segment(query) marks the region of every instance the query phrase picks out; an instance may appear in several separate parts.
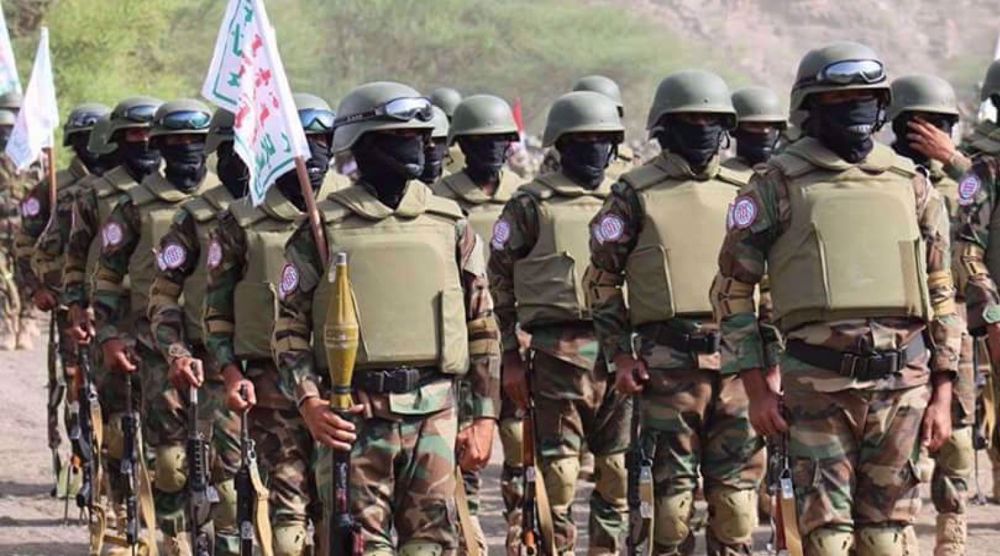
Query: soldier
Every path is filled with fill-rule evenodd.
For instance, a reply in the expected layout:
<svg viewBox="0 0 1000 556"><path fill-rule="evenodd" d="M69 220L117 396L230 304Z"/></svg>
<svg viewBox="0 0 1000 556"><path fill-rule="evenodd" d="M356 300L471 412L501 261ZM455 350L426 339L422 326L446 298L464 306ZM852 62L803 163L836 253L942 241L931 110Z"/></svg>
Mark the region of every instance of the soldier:
<svg viewBox="0 0 1000 556"><path fill-rule="evenodd" d="M599 351L581 282L587 259L588 220L597 212L612 186L604 173L625 133L615 103L606 97L594 92L574 92L562 96L550 107L543 139L544 147L553 147L560 152L561 169L558 173L543 174L516 192L493 227L489 267L491 284L502 333L504 391L522 410L528 407L529 395L533 401L541 468L551 507L557 554L572 553L578 536L570 512L580 469L579 457L584 440L595 455L595 488L590 500L589 554L616 554L624 527L625 495L624 453L628 444L628 399L615 391ZM531 370L526 372L514 333L518 325L531 335L529 355Z"/></svg>
<svg viewBox="0 0 1000 556"><path fill-rule="evenodd" d="M432 106L433 115L431 121L433 128L430 141L425 151L425 167L419 179L429 187L437 182L444 174L444 164L448 151L448 137L450 121L442 109L437 106Z"/></svg>
<svg viewBox="0 0 1000 556"><path fill-rule="evenodd" d="M963 328L958 377L953 387L954 397L952 401L952 434L934 458L936 462L931 484L932 501L938 513L935 554L940 556L965 555L966 528L966 511L968 483L972 475L974 454L972 426L975 420L976 372L973 366L974 341L968 331ZM894 80L891 85L892 102L887 111L887 117L892 123L895 140L892 146L896 153L912 160L942 195L948 210L954 242L961 224L958 201L958 184L948 176L943 164L926 156L907 138L912 134L910 123L915 122L933 126L949 137L959 117L954 90L947 81L930 75L909 75ZM958 314L964 323L966 318L963 292L959 289L956 297ZM953 277L959 285L957 269L953 269ZM963 157L959 157L961 166L968 166Z"/></svg>
<svg viewBox="0 0 1000 556"><path fill-rule="evenodd" d="M725 369L740 372L750 400L750 420L758 434L777 435L787 432L800 529L806 555L880 555L909 553L907 529L919 506L917 460L921 443L935 453L950 436L951 388L957 369L960 334L950 270L947 213L942 199L911 163L872 139L891 96L883 65L874 50L856 43L840 42L811 51L801 60L791 98L791 110L804 113L804 136L770 161L766 173L753 176L749 189L733 202L712 294L713 305L721 320ZM754 288L767 265L776 323L787 340L780 362L781 374L765 372L764 349L752 301Z"/></svg>
<svg viewBox="0 0 1000 556"><path fill-rule="evenodd" d="M465 98L455 109L448 135L448 144L458 144L465 155L466 167L456 173L447 175L430 188L436 195L453 200L458 204L473 230L482 239L490 237L492 228L504 205L518 186L516 173L502 169L504 157L498 155L507 153L511 142L518 140L518 130L510 107L503 99L490 95L476 95ZM521 420L516 414L516 408L508 398L502 396L500 422L500 436L504 457L501 486L508 525L507 550L514 550L519 539L520 517L520 477L523 472L521 465ZM478 512L480 481L479 475L464 468L463 474L475 528L475 535L485 551L485 539L477 516ZM460 434L464 434L469 424L466 413L460 412ZM495 166L499 159L501 167Z"/></svg>
<svg viewBox="0 0 1000 556"><path fill-rule="evenodd" d="M655 455L653 470L655 482L654 549L657 554L691 554L695 544L690 523L696 488L701 477L710 514L707 535L708 554L750 553L756 508L755 493L763 472L760 440L751 428L747 416L747 399L740 377L721 372L718 329L711 317L712 308L707 295L716 269L714 255L722 244L727 209L748 176L720 165L720 151L726 132L736 126L736 115L726 83L713 73L696 70L675 73L661 81L647 120L650 133L663 147L659 157L624 175L590 225L591 268L585 281L593 304L595 328L604 353L615 369L616 389L626 395L643 395L642 430ZM633 349L632 333L639 335Z"/></svg>
<svg viewBox="0 0 1000 556"><path fill-rule="evenodd" d="M953 156L959 152L965 155L967 159L972 159L981 154L995 155L1000 153L1000 126L997 121L984 120L977 123L973 130L963 141L957 151L952 144L951 149ZM1000 60L996 60L989 65L980 89L980 102L989 102L1000 111ZM961 166L961 159L956 157L954 167L953 178L959 180L971 169L971 161L967 161L965 167ZM942 142L938 147L946 147Z"/></svg>
<svg viewBox="0 0 1000 556"><path fill-rule="evenodd" d="M234 203L220 217L209 244L207 261L208 275L204 322L207 346L220 367L226 386L227 403L232 410L242 412L249 409L249 427L265 472L270 493L269 505L274 533L272 548L277 556L299 556L306 553L309 520L319 528L319 510L314 477L309 471L314 452L312 440L293 399L279 388L280 380L271 352L271 337L277 316L273 284L280 284L284 245L303 219L305 206L295 171L291 171L280 177L267 193L263 203L255 208L248 197ZM295 100L312 155L307 165L313 187L319 187L329 167L334 113L325 101L312 95L296 94ZM317 197L334 188L328 185L316 191ZM240 388L245 388L247 400L240 395ZM220 149L232 151L231 142Z"/></svg>
<svg viewBox="0 0 1000 556"><path fill-rule="evenodd" d="M787 127L786 117L782 109L778 98L774 91L765 87L750 86L734 91L731 98L737 115L737 126L732 135L736 141L736 156L725 161L723 165L731 170L743 172L748 180L754 168L767 162L773 154L782 134Z"/></svg>
<svg viewBox="0 0 1000 556"><path fill-rule="evenodd" d="M463 100L461 93L454 89L449 87L440 87L431 92L430 100L433 105L442 109L447 117L450 126L453 119L456 108ZM459 172L465 166L465 162L463 154L460 148L456 144L451 144L445 159L445 173L450 174Z"/></svg>
<svg viewBox="0 0 1000 556"><path fill-rule="evenodd" d="M332 413L319 388L327 362L322 335L329 295L326 269L307 225L300 226L288 243L279 288L279 317L274 336L274 353L284 382L291 389L313 438L326 447L351 450L351 511L360 523L365 553L382 555L455 554L457 545L454 512L457 413L455 381L469 383L474 423L457 448L464 469L480 470L489 459L499 401L499 343L484 271L482 245L453 202L435 196L417 179L424 168L424 151L432 129L430 102L410 87L392 82L376 82L357 87L339 104L333 151L350 150L359 165L360 179L352 187L332 193L318 206L330 252L345 252L349 257L363 347L359 353L353 386L361 417L356 428ZM330 453L323 450L317 472L326 515L330 516Z"/></svg>

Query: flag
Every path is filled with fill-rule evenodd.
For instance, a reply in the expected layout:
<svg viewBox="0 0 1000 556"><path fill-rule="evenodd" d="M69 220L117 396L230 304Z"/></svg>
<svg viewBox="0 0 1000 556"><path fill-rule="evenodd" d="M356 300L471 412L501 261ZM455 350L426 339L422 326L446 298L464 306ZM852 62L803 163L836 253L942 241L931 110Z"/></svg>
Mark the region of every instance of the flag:
<svg viewBox="0 0 1000 556"><path fill-rule="evenodd" d="M48 29L42 26L41 35L27 88L10 137L5 152L18 171L23 171L39 158L44 148L53 146L54 133L60 122L49 50Z"/></svg>
<svg viewBox="0 0 1000 556"><path fill-rule="evenodd" d="M520 140L523 141L525 134L525 128L524 124L522 102L518 96L515 101L512 111Z"/></svg>
<svg viewBox="0 0 1000 556"><path fill-rule="evenodd" d="M202 89L202 95L212 103L235 114L234 135L235 151L245 163L250 175L249 187L253 205L263 203L266 192L277 178L289 171L295 171L295 158L308 158L310 153L279 54L275 35L261 0L229 0L216 43L211 64Z"/></svg>
<svg viewBox="0 0 1000 556"><path fill-rule="evenodd" d="M17 71L15 59L7 27L3 13L2 7L0 7L0 96L12 91L20 94L22 91Z"/></svg>
<svg viewBox="0 0 1000 556"><path fill-rule="evenodd" d="M991 100L987 99L981 103L979 109L977 117L977 121L982 122L986 121L995 122L997 121L997 109L993 104ZM1000 60L1000 35L998 35L996 45L995 44L994 60Z"/></svg>

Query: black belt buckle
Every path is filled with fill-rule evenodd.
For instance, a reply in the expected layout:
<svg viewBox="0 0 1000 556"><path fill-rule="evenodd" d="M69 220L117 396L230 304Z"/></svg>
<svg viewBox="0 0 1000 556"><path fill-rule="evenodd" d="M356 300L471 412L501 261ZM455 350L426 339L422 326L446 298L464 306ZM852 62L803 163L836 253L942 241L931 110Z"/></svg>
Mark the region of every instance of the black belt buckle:
<svg viewBox="0 0 1000 556"><path fill-rule="evenodd" d="M699 334L689 335L685 338L688 349L688 351L694 354L711 354L716 353L720 350L721 337L719 333L715 331L711 331L703 334Z"/></svg>
<svg viewBox="0 0 1000 556"><path fill-rule="evenodd" d="M414 391L420 384L420 372L417 368L407 367L374 371L366 371L360 382L363 389L372 393L383 394L403 394Z"/></svg>
<svg viewBox="0 0 1000 556"><path fill-rule="evenodd" d="M844 353L841 360L841 374L848 377L863 381L876 380L900 370L902 366L901 363L905 364L905 357L904 350L893 350L861 355L852 353Z"/></svg>

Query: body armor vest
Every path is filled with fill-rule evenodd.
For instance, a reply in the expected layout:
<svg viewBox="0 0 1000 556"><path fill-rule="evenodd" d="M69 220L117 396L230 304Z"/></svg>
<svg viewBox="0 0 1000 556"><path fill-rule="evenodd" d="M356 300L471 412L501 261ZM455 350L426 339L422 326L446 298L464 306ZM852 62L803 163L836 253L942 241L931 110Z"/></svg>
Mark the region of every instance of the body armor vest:
<svg viewBox="0 0 1000 556"><path fill-rule="evenodd" d="M919 230L912 179L917 175L912 165L883 145L877 144L865 160L855 165L842 160L812 138L803 138L771 161L787 177L791 219L788 227L771 247L767 260L776 321L785 332L809 322L888 317L913 317L928 320L931 314L926 267L926 248Z"/></svg>
<svg viewBox="0 0 1000 556"><path fill-rule="evenodd" d="M206 261L209 248L209 234L220 213L228 208L234 199L225 186L218 184L206 190L204 194L185 203L182 208L190 215L193 220L198 243L199 253L198 259L191 273L184 281L182 300L186 326L186 337L189 342L202 342L205 336L203 326L204 301L207 285L208 270ZM210 175L209 181L216 183L218 179Z"/></svg>
<svg viewBox="0 0 1000 556"><path fill-rule="evenodd" d="M457 173L446 176L431 186L433 193L438 196L453 200L457 203L465 214L469 224L486 246L492 236L492 230L505 205L518 186L516 174L510 171L502 172L500 182L493 196L487 195L462 171ZM485 249L488 258L489 250Z"/></svg>
<svg viewBox="0 0 1000 556"><path fill-rule="evenodd" d="M651 162L623 176L622 180L631 186L640 198L644 208L640 234L626 264L627 292L630 322L634 326L664 321L677 317L703 317L712 313L709 291L718 269L718 253L725 237L727 212L740 187L747 184L748 175L732 171L715 163L696 177L686 162L676 154L664 153Z"/></svg>
<svg viewBox="0 0 1000 556"><path fill-rule="evenodd" d="M560 173L543 174L520 189L516 195L529 195L536 201L538 220L538 239L526 257L514 263L513 278L518 320L523 329L530 331L532 327L590 320L591 316L587 306L581 281L589 260L590 221L599 210L610 191L610 181L606 180L597 189L589 190L579 185Z"/></svg>
<svg viewBox="0 0 1000 556"><path fill-rule="evenodd" d="M458 239L457 225L464 217L454 202L434 196L428 187L411 180L397 209L391 209L382 204L361 184L334 192L320 206L330 253L347 252L360 331L357 367L360 371L402 366L435 367L445 374L465 374L469 363L465 302L456 255ZM313 344L318 368L327 368L323 335L331 285L325 272L313 298Z"/></svg>
<svg viewBox="0 0 1000 556"><path fill-rule="evenodd" d="M91 242L88 252L86 270L89 282L90 292L94 292L94 282L97 264L101 251L101 241L99 231L121 200L123 195L128 193L139 185L126 170L124 166L118 166L92 181L92 189L96 201L97 217L95 224L98 230ZM127 275L122 284L127 290L130 286L130 280Z"/></svg>

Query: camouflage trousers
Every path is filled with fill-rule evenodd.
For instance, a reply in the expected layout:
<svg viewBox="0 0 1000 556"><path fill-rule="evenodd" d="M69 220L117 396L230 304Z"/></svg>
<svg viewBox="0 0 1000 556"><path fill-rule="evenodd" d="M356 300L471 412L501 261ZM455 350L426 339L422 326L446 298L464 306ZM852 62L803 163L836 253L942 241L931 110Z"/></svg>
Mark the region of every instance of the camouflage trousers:
<svg viewBox="0 0 1000 556"><path fill-rule="evenodd" d="M852 533L856 542L865 536L864 546L872 544L870 540L885 532L898 533L910 524L920 508L919 487L919 432L923 416L930 398L930 387L925 385L894 391L852 389L834 392L819 392L807 383L789 379L787 355L785 359L784 400L790 423L789 446L800 528L807 554L848 554Z"/></svg>
<svg viewBox="0 0 1000 556"><path fill-rule="evenodd" d="M642 394L643 441L649 443L652 451L655 500L654 535L655 553L660 555L691 554L694 548L694 535L690 524L694 508L694 493L701 478L709 510L709 519L706 533L708 554L748 554L752 544L752 533L756 523L756 490L763 478L765 463L762 439L755 433L748 420L748 398L739 376L723 376L717 370L671 368L650 370L650 377Z"/></svg>
<svg viewBox="0 0 1000 556"><path fill-rule="evenodd" d="M507 531L505 544L507 556L521 556L522 517L522 510L524 491L523 444L523 418L515 403L502 391L499 433L503 455L503 465L501 473L500 485Z"/></svg>
<svg viewBox="0 0 1000 556"><path fill-rule="evenodd" d="M578 482L580 468L579 457L585 440L595 457L595 487L589 501L589 555L617 554L621 546L620 539L625 530L626 496L626 478L624 455L629 443L628 417L631 411L631 400L615 391L605 365L600 363L593 369L582 368L536 350L533 355L531 375L531 393L535 406L535 419L540 467L551 506L556 549L558 555L573 554L578 534L572 515L572 504Z"/></svg>
<svg viewBox="0 0 1000 556"><path fill-rule="evenodd" d="M947 513L964 514L966 510L969 481L972 476L975 457L972 440L972 426L975 421L975 400L976 390L972 351L974 343L970 334L963 334L958 377L954 384L952 407L953 433L945 445L933 456L935 466L931 481L931 497L937 513ZM981 354L977 359L980 364L986 363L985 355Z"/></svg>

